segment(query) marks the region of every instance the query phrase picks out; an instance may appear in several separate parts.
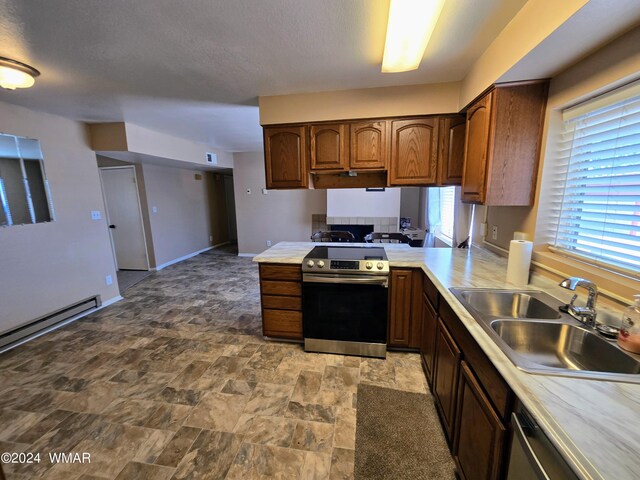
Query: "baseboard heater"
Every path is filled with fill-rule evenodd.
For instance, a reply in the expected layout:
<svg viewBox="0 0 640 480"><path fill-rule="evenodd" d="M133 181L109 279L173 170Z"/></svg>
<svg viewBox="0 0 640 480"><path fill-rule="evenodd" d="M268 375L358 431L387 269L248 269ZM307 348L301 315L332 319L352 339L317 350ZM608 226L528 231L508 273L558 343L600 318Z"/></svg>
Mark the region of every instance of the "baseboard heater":
<svg viewBox="0 0 640 480"><path fill-rule="evenodd" d="M0 348L7 346L47 328L64 321L84 312L100 307L102 303L99 294L63 308L39 318L30 323L17 328L0 335Z"/></svg>

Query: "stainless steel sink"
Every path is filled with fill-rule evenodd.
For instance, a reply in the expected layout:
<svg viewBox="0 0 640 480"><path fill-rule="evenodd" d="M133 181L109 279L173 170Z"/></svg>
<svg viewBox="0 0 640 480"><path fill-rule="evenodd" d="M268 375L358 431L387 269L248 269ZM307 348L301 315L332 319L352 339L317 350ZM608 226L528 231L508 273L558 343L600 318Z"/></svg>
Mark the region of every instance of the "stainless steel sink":
<svg viewBox="0 0 640 480"><path fill-rule="evenodd" d="M564 369L580 371L606 372L620 374L640 374L640 363L594 332L583 327L562 323L522 321L518 320L496 320L491 323L491 327L504 342L519 356L531 364L530 368L541 366L557 369Z"/></svg>
<svg viewBox="0 0 640 480"><path fill-rule="evenodd" d="M525 318L550 319L556 319L561 318L558 310L548 305L528 292L508 291L476 290L471 291L463 291L462 296L467 304L480 313L496 317Z"/></svg>
<svg viewBox="0 0 640 480"><path fill-rule="evenodd" d="M640 383L640 355L629 354L620 349L615 341L606 339L558 309L563 303L542 291L482 289L461 289L451 288L452 293L477 321L507 356L519 369L532 373L576 377L633 383Z"/></svg>

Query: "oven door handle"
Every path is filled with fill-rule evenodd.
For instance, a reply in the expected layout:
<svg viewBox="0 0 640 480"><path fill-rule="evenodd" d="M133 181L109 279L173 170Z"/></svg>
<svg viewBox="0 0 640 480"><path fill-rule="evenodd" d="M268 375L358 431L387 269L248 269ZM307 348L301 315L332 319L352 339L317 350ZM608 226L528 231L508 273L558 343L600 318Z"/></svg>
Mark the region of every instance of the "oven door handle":
<svg viewBox="0 0 640 480"><path fill-rule="evenodd" d="M343 284L366 285L378 285L388 289L388 277L379 275L375 276L367 276L363 275L359 276L355 275L339 274L303 274L303 282L312 283L324 283Z"/></svg>

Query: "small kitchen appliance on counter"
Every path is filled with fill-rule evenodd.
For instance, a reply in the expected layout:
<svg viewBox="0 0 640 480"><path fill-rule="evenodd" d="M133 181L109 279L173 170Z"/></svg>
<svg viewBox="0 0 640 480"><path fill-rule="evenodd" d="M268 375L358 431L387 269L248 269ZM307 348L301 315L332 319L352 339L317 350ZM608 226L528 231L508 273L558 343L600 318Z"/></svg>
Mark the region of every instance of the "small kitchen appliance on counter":
<svg viewBox="0 0 640 480"><path fill-rule="evenodd" d="M386 358L389 262L383 247L317 246L304 259L302 264L303 280L302 308L303 314L303 331L306 351L366 356Z"/></svg>

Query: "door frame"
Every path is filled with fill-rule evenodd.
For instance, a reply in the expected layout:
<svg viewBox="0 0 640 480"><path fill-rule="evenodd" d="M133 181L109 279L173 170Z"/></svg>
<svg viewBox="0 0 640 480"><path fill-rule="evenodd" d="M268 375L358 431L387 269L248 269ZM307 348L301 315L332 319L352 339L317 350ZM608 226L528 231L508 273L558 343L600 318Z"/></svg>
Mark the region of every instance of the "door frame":
<svg viewBox="0 0 640 480"><path fill-rule="evenodd" d="M107 221L107 227L111 224L103 180L102 173L103 170L116 170L131 169L133 174L139 217L141 223L144 247L146 263L147 266L146 271L150 271L150 266L148 248L146 233L144 225L143 213L142 211L136 171L134 165L127 165L125 166L99 167L100 181L105 211L105 217ZM114 241L111 230L108 227L113 259L117 271L119 271Z"/></svg>

